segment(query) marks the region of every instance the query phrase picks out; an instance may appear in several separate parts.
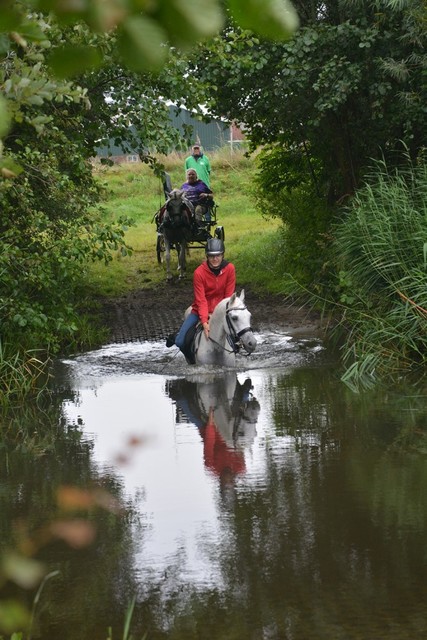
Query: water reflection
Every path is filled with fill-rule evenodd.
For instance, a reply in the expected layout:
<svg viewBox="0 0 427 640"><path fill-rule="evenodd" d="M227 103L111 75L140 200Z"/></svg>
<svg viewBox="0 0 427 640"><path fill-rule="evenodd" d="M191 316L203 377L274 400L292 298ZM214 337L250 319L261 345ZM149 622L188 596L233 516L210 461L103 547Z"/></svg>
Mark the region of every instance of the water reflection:
<svg viewBox="0 0 427 640"><path fill-rule="evenodd" d="M203 455L206 468L219 478L221 487L224 489L232 487L236 476L246 471L244 449L251 446L256 434L256 425L260 409L259 403L252 393L253 388L251 378L246 378L242 384L235 373L224 373L213 379L196 382L188 379L169 380L166 384L167 395L176 403L176 423L191 421L198 429L203 443Z"/></svg>
<svg viewBox="0 0 427 640"><path fill-rule="evenodd" d="M425 445L426 415L425 393L409 399L402 393L380 392L355 396L341 384L335 370L313 355L295 361L298 349L268 344L280 367L261 367L226 373L199 370L189 376L174 368L157 375L146 371L143 357L153 357L148 345L113 347L62 362L51 426L42 411L31 416L30 446L37 432L44 434L45 449L23 447L10 428L0 450L0 530L9 543L13 538L12 522L26 517L33 528L55 515L55 490L60 484L107 488L125 507L122 518L106 512L90 514L98 529L97 543L77 553L59 544L42 551L48 569L60 569L60 576L45 589L38 633L45 640L99 640L111 624L114 638L121 637L126 606L134 594L138 597L131 628L134 637L142 637L147 630L150 640L179 639L362 640L423 640L427 635L427 562L424 555L427 532L427 460L414 441Z"/></svg>

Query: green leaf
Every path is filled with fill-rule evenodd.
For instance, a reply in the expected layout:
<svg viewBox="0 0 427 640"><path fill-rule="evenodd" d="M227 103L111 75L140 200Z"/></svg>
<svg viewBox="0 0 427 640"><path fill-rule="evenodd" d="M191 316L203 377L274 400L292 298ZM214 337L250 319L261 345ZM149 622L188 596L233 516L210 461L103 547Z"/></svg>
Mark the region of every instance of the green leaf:
<svg viewBox="0 0 427 640"><path fill-rule="evenodd" d="M7 101L0 96L0 138L4 136L8 131L10 127L11 121L11 117L7 105Z"/></svg>
<svg viewBox="0 0 427 640"><path fill-rule="evenodd" d="M228 0L230 11L232 15L240 27L251 30L260 35L273 40L285 40L290 38L290 37L298 27L299 21L296 11L289 0L248 0L244 3L239 0Z"/></svg>
<svg viewBox="0 0 427 640"><path fill-rule="evenodd" d="M190 45L198 39L214 35L218 33L223 25L224 19L221 9L217 0L204 0L202 8L200 5L200 0L173 0L166 8L163 14L163 23L167 25L168 32L172 38L172 40L181 46Z"/></svg>
<svg viewBox="0 0 427 640"><path fill-rule="evenodd" d="M2 56L6 54L10 49L11 44L10 40L6 34L2 33L0 35L0 56Z"/></svg>
<svg viewBox="0 0 427 640"><path fill-rule="evenodd" d="M66 78L83 74L87 70L96 68L100 66L102 62L102 56L99 50L94 47L88 46L65 46L55 49L49 57L48 64L55 75L59 78Z"/></svg>
<svg viewBox="0 0 427 640"><path fill-rule="evenodd" d="M38 42L43 41L47 39L46 35L36 22L29 21L25 21L20 25L18 30L19 34L27 40Z"/></svg>
<svg viewBox="0 0 427 640"><path fill-rule="evenodd" d="M165 32L160 28L158 24L149 18L138 16L133 16L126 19L122 26L122 29L118 38L118 45L120 54L125 62L132 70L136 71L159 70L165 61L167 53L166 43L167 39Z"/></svg>
<svg viewBox="0 0 427 640"><path fill-rule="evenodd" d="M30 613L23 605L16 601L12 600L0 601L0 629L8 633L14 632L18 628L24 628L28 625L30 618Z"/></svg>
<svg viewBox="0 0 427 640"><path fill-rule="evenodd" d="M5 177L15 177L20 174L23 170L22 168L15 160L10 157L4 156L0 156L0 173Z"/></svg>
<svg viewBox="0 0 427 640"><path fill-rule="evenodd" d="M39 562L31 558L19 555L11 552L5 555L3 559L3 573L12 581L23 588L28 589L35 587L41 580L45 572L44 566Z"/></svg>
<svg viewBox="0 0 427 640"><path fill-rule="evenodd" d="M7 32L15 30L18 30L19 26L21 22L22 18L18 11L12 8L11 4L5 3L1 5L0 10L0 32Z"/></svg>

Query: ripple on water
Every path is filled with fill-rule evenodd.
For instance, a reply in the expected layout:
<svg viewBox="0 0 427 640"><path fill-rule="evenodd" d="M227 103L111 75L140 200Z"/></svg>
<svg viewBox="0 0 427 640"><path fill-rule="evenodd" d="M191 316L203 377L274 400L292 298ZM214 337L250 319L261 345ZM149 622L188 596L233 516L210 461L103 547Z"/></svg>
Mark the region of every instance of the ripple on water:
<svg viewBox="0 0 427 640"><path fill-rule="evenodd" d="M70 358L62 360L63 364L81 376L94 378L121 375L134 375L144 373L175 375L188 374L189 366L186 362L184 357L176 347L168 348L163 341L147 341L109 344L99 349ZM236 370L266 368L301 365L310 361L324 351L323 343L317 339L296 339L288 335L276 332L256 334L258 345L256 351L249 356L244 355L243 351L236 357ZM197 366L191 365L191 373L206 372L219 368L215 366Z"/></svg>

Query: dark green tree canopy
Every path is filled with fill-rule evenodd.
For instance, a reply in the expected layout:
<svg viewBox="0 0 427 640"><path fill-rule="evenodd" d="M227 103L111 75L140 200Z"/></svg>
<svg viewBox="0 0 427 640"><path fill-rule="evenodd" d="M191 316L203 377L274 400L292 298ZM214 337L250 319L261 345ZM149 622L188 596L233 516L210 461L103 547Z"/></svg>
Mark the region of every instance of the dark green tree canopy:
<svg viewBox="0 0 427 640"><path fill-rule="evenodd" d="M220 37L200 49L191 61L191 72L206 85L207 102L212 113L234 119L243 124L250 136L253 146L275 143L288 148L305 144L313 156L320 159L330 183L330 194L334 200L354 191L359 182L367 163L383 154L391 157L406 146L414 158L424 144L427 129L426 44L426 9L421 0L405 0L400 3L361 1L357 2L295 3L302 26L287 43L281 43L262 40L231 25Z"/></svg>

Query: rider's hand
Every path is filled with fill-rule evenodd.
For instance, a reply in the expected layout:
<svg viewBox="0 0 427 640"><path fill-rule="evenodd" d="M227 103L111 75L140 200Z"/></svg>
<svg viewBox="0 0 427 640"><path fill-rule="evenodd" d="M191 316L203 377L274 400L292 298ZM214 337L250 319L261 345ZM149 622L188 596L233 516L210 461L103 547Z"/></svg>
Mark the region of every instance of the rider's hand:
<svg viewBox="0 0 427 640"><path fill-rule="evenodd" d="M209 338L209 324L208 322L204 322L203 324L203 328L206 338Z"/></svg>

